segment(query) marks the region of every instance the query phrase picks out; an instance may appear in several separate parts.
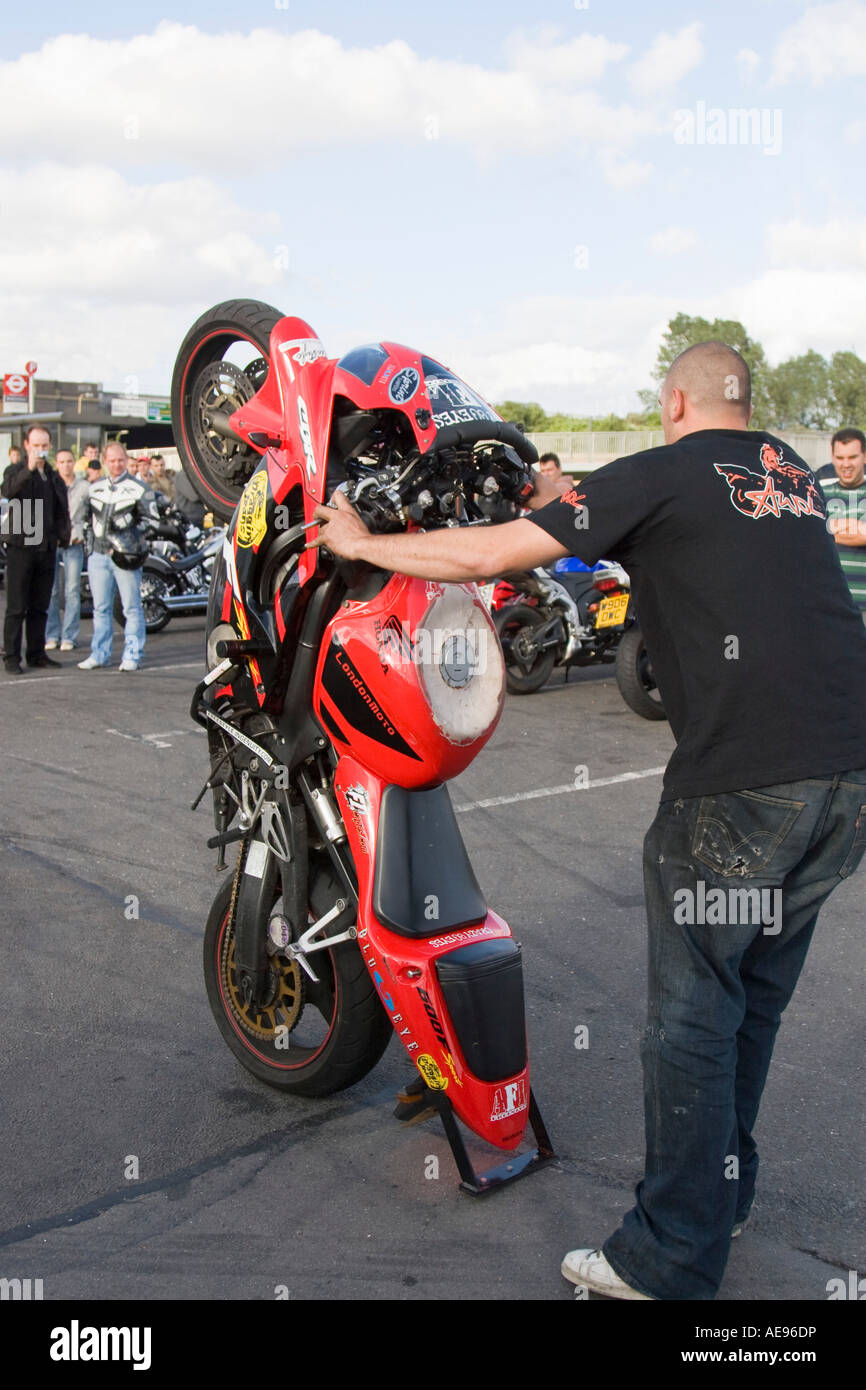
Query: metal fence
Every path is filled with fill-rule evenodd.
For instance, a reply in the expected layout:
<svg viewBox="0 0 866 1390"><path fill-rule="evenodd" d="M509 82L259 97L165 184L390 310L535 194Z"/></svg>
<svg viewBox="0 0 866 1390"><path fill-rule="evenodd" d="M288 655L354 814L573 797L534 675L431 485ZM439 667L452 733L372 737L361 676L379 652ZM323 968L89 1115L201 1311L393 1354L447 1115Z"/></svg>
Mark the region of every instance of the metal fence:
<svg viewBox="0 0 866 1390"><path fill-rule="evenodd" d="M614 459L655 447L665 442L662 430L635 431L613 432L540 432L527 435L537 447L539 454L554 452L559 456L565 473L573 469L585 473ZM813 469L830 462L832 432L772 432L785 442Z"/></svg>

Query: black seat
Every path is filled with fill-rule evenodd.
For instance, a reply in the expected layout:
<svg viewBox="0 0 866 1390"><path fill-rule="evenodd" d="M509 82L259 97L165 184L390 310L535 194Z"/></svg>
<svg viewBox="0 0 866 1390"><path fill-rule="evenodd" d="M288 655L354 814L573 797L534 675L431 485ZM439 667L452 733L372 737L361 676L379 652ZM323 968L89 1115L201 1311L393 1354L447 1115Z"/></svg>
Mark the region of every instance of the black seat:
<svg viewBox="0 0 866 1390"><path fill-rule="evenodd" d="M380 921L400 935L415 937L428 937L485 919L488 908L471 866L457 823L445 784L429 789L412 791L392 784L385 789L380 806L372 908Z"/></svg>

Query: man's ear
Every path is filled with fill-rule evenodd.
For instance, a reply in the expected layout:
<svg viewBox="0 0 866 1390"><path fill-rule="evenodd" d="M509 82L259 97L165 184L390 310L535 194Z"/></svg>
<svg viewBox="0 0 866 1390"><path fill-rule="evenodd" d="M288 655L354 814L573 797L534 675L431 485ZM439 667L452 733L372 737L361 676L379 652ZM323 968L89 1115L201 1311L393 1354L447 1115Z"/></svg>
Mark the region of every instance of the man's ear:
<svg viewBox="0 0 866 1390"><path fill-rule="evenodd" d="M748 428L751 421L753 414L753 407L750 402L747 418L746 424Z"/></svg>
<svg viewBox="0 0 866 1390"><path fill-rule="evenodd" d="M671 389L669 405L669 416L672 421L678 422L684 418L686 402L684 394L681 389L675 387Z"/></svg>

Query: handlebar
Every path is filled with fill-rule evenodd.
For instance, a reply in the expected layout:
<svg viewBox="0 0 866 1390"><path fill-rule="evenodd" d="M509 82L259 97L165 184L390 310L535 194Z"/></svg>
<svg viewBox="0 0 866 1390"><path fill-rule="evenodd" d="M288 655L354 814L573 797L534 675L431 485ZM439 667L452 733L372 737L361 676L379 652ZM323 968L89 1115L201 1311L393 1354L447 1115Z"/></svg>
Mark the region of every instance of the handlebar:
<svg viewBox="0 0 866 1390"><path fill-rule="evenodd" d="M513 424L500 420L481 420L446 426L439 430L424 458L428 458L435 453L447 448L468 446L483 441L500 442L513 448L522 460L529 465L538 462L538 453L531 441Z"/></svg>

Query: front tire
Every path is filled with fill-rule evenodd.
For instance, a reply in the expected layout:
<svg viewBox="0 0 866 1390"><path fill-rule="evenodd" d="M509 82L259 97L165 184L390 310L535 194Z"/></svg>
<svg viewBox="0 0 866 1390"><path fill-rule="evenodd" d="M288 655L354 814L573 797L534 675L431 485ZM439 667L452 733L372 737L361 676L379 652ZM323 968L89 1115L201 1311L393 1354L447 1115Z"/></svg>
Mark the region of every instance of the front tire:
<svg viewBox="0 0 866 1390"><path fill-rule="evenodd" d="M215 898L205 929L203 960L208 1000L221 1035L233 1054L254 1077L283 1092L313 1097L328 1095L355 1084L375 1066L393 1033L356 943L350 940L308 958L320 981L316 986L295 962L286 968L284 958L272 957L272 989L270 1001L261 1006L246 1006L239 997L234 974L234 931L229 922L233 881L226 879ZM341 894L329 867L311 874L310 909L316 918L327 912Z"/></svg>
<svg viewBox="0 0 866 1390"><path fill-rule="evenodd" d="M661 699L641 632L637 625L633 624L623 635L617 648L615 674L618 687L625 702L635 713L648 720L660 721L667 717Z"/></svg>
<svg viewBox="0 0 866 1390"><path fill-rule="evenodd" d="M185 337L175 363L171 392L171 412L178 451L187 477L202 501L222 521L230 520L245 485L260 460L262 454L241 440L228 437L216 427L249 400L263 386L269 367L269 343L271 330L284 314L272 306L255 300L230 300L214 307L198 319Z"/></svg>
<svg viewBox="0 0 866 1390"><path fill-rule="evenodd" d="M168 590L162 575L155 571L150 571L145 564L142 574L141 598L145 619L146 634L151 635L162 631L171 620L172 612L161 600L163 594ZM125 624L122 602L118 592L114 600L114 618L122 629Z"/></svg>

